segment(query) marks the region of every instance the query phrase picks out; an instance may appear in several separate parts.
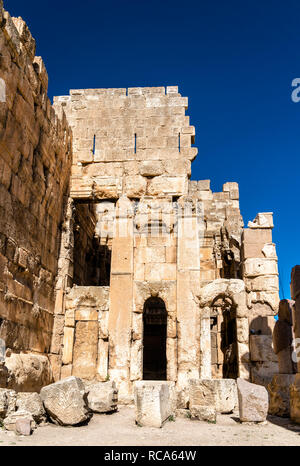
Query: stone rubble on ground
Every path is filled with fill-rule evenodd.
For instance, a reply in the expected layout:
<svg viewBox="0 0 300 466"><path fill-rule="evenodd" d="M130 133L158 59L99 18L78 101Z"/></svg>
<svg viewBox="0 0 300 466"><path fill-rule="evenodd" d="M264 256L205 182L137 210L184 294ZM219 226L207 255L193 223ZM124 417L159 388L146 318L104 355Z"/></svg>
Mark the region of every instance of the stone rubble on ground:
<svg viewBox="0 0 300 466"><path fill-rule="evenodd" d="M29 412L33 417L33 418L38 425L46 421L46 414L43 403L41 397L38 393L34 392L21 392L17 394L16 406L17 410L25 410Z"/></svg>
<svg viewBox="0 0 300 466"><path fill-rule="evenodd" d="M118 394L115 382L106 381L108 382L84 382L87 398L89 408L92 412L99 413L109 413L117 410Z"/></svg>

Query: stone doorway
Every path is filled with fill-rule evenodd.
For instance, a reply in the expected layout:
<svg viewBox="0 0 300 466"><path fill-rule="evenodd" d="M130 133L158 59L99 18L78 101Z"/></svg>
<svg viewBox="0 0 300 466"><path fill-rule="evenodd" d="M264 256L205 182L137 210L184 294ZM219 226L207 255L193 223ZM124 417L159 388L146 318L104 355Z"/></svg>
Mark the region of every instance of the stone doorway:
<svg viewBox="0 0 300 466"><path fill-rule="evenodd" d="M165 303L161 298L155 297L151 297L144 303L143 320L143 380L167 380L167 365L166 350L167 328L167 313Z"/></svg>
<svg viewBox="0 0 300 466"><path fill-rule="evenodd" d="M222 298L216 299L212 306L210 316L211 346L211 353L212 375L213 378L238 378L238 364L237 341L236 310L230 298L226 297Z"/></svg>

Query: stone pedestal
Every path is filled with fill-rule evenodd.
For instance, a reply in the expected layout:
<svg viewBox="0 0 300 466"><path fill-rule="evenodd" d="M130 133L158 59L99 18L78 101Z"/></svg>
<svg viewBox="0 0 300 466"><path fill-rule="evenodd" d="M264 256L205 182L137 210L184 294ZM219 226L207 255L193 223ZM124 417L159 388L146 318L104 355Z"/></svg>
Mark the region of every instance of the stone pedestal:
<svg viewBox="0 0 300 466"><path fill-rule="evenodd" d="M135 383L134 394L136 413L136 423L141 426L156 427L160 428L167 419L172 415L174 415L175 410L173 405L173 401L175 389L175 385L174 382L157 381L139 381Z"/></svg>
<svg viewBox="0 0 300 466"><path fill-rule="evenodd" d="M294 382L295 378L295 374L274 374L272 381L268 386L269 398L269 414L278 416L283 417L290 417L290 387Z"/></svg>

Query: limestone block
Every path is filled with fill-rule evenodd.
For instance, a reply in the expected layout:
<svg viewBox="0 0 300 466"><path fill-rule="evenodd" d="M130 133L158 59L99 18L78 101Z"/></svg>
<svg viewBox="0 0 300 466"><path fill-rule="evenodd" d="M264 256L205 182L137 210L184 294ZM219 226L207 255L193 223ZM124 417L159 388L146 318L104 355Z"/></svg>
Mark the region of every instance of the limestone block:
<svg viewBox="0 0 300 466"><path fill-rule="evenodd" d="M30 435L30 433L36 426L35 422L32 416L28 411L24 410L19 410L15 412L10 414L4 419L3 424L5 429L9 431L14 431L17 433L22 433L21 430L21 425L16 425L18 420L29 423L30 425L30 430L29 434L27 433L26 435Z"/></svg>
<svg viewBox="0 0 300 466"><path fill-rule="evenodd" d="M75 320L78 321L97 321L98 319L98 311L95 309L80 309L75 311Z"/></svg>
<svg viewBox="0 0 300 466"><path fill-rule="evenodd" d="M160 428L167 419L172 415L174 415L170 400L171 396L170 390L168 382L158 381L140 381L135 382L134 391L134 395L136 414L136 423L141 426L156 427Z"/></svg>
<svg viewBox="0 0 300 466"><path fill-rule="evenodd" d="M31 420L28 418L20 418L16 420L15 425L15 433L21 435L25 436L29 436L30 435L32 431L31 426Z"/></svg>
<svg viewBox="0 0 300 466"><path fill-rule="evenodd" d="M265 421L268 413L268 393L265 387L248 382L240 378L237 379L237 384L239 407L239 416L241 422L261 422Z"/></svg>
<svg viewBox="0 0 300 466"><path fill-rule="evenodd" d="M51 367L51 369L53 376L53 381L55 382L59 380L60 379L60 375L62 360L62 355L50 354L48 355Z"/></svg>
<svg viewBox="0 0 300 466"><path fill-rule="evenodd" d="M177 338L172 338L168 337L167 340L166 348L167 362L167 379L171 381L176 381L177 379Z"/></svg>
<svg viewBox="0 0 300 466"><path fill-rule="evenodd" d="M145 177L149 177L158 176L162 174L164 169L163 168L162 164L160 161L150 160L148 161L144 161L139 164L139 169L140 175L144 176Z"/></svg>
<svg viewBox="0 0 300 466"><path fill-rule="evenodd" d="M183 176L174 177L166 176L157 176L151 179L147 188L147 194L154 196L162 194L167 194L182 195L187 192L187 178Z"/></svg>
<svg viewBox="0 0 300 466"><path fill-rule="evenodd" d="M66 364L68 365L63 365L61 366L60 375L60 379L64 379L70 377L72 374L72 364Z"/></svg>
<svg viewBox="0 0 300 466"><path fill-rule="evenodd" d="M277 261L273 259L263 258L249 258L244 261L244 273L245 277L254 277L264 275L277 275L278 271L277 265Z"/></svg>
<svg viewBox="0 0 300 466"><path fill-rule="evenodd" d="M194 420L206 421L207 422L216 423L217 417L217 412L215 406L211 405L204 406L194 405L190 408L191 419Z"/></svg>
<svg viewBox="0 0 300 466"><path fill-rule="evenodd" d="M142 340L140 339L138 340L132 341L131 346L131 350L130 355L131 353L130 364L130 380L133 381L142 379L143 373L143 347Z"/></svg>
<svg viewBox="0 0 300 466"><path fill-rule="evenodd" d="M97 379L101 381L105 381L107 380L108 372L108 346L109 344L107 340L99 339L98 344L98 348L97 369Z"/></svg>
<svg viewBox="0 0 300 466"><path fill-rule="evenodd" d="M71 310L66 310L65 315L65 326L68 327L74 327L75 325L75 310L73 309L69 309Z"/></svg>
<svg viewBox="0 0 300 466"><path fill-rule="evenodd" d="M66 326L64 330L63 347L63 353L62 360L63 364L68 364L72 363L73 357L74 334L74 328L67 327Z"/></svg>
<svg viewBox="0 0 300 466"><path fill-rule="evenodd" d="M278 374L278 362L268 361L266 362L258 362L252 363L251 372L251 381L256 384L263 385L266 387L271 381L274 374Z"/></svg>
<svg viewBox="0 0 300 466"><path fill-rule="evenodd" d="M200 191L210 191L210 180L199 180L197 183L197 190Z"/></svg>
<svg viewBox="0 0 300 466"><path fill-rule="evenodd" d="M52 373L49 360L47 356L35 354L14 354L14 353L5 359L5 364L9 372L9 378L8 387L19 392L39 392L44 385L51 383L52 379Z"/></svg>
<svg viewBox="0 0 300 466"><path fill-rule="evenodd" d="M92 321L78 321L76 325L75 334L72 375L84 378L88 380L92 379L96 376L98 334L98 320Z"/></svg>
<svg viewBox="0 0 300 466"><path fill-rule="evenodd" d="M266 212L262 213L258 213L256 217L253 222L249 221L248 224L248 228L272 228L274 227L273 220L273 213L269 212Z"/></svg>
<svg viewBox="0 0 300 466"><path fill-rule="evenodd" d="M44 404L47 413L55 424L64 425L77 425L89 419L90 415L89 409L87 403L87 399L84 385L81 379L73 376L60 381L42 388L40 394Z"/></svg>
<svg viewBox="0 0 300 466"><path fill-rule="evenodd" d="M177 255L177 248L175 246L165 247L166 251L166 262L169 263L176 263Z"/></svg>
<svg viewBox="0 0 300 466"><path fill-rule="evenodd" d="M194 406L212 406L220 413L231 413L237 405L237 392L236 381L233 379L203 379L195 380L191 379L189 383L189 403L190 409Z"/></svg>
<svg viewBox="0 0 300 466"><path fill-rule="evenodd" d="M250 356L252 361L270 361L277 362L278 358L274 352L272 345L272 336L268 335L250 335Z"/></svg>
<svg viewBox="0 0 300 466"><path fill-rule="evenodd" d="M85 382L85 388L87 395L88 406L92 412L101 413L109 413L113 412L117 410L118 392L115 382L106 381L108 382Z"/></svg>
<svg viewBox="0 0 300 466"><path fill-rule="evenodd" d="M245 280L246 286L250 291L278 291L278 277L274 275L269 276L263 275L265 276L253 277Z"/></svg>
<svg viewBox="0 0 300 466"><path fill-rule="evenodd" d="M17 396L16 406L17 410L24 410L30 413L36 423L40 423L46 421L46 415L42 400L39 394L34 392L32 393L24 392L22 393L18 393Z"/></svg>
<svg viewBox="0 0 300 466"><path fill-rule="evenodd" d="M125 179L124 194L126 194L128 198L135 197L140 197L144 195L146 191L147 185L147 181L143 176L135 175L133 176L127 176Z"/></svg>
<svg viewBox="0 0 300 466"><path fill-rule="evenodd" d="M295 379L295 374L275 374L271 382L267 387L269 394L269 414L282 417L290 417L290 386L294 383Z"/></svg>
<svg viewBox="0 0 300 466"><path fill-rule="evenodd" d="M243 231L243 243L250 244L259 244L263 249L263 246L267 243L272 243L272 230L270 229L261 229L263 228L257 229L245 228Z"/></svg>

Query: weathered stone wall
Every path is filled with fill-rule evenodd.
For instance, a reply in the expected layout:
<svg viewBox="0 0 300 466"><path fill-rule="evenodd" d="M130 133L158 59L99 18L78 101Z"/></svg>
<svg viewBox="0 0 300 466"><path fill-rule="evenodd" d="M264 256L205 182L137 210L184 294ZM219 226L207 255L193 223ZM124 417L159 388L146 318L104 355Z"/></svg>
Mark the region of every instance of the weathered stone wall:
<svg viewBox="0 0 300 466"><path fill-rule="evenodd" d="M58 119L47 95L48 76L42 59L35 56L35 42L22 18L11 18L8 12L4 11L0 1L0 80L2 97L0 101L0 336L13 351L30 351L44 353L49 352L53 322L55 277L57 273L60 238L60 226L63 219L63 206L67 198L71 163L71 133L64 115Z"/></svg>
<svg viewBox="0 0 300 466"><path fill-rule="evenodd" d="M187 193L187 183L191 170L191 162L197 154L197 149L191 146L194 133L194 127L189 126L189 117L185 116L187 105L187 98L181 97L176 86L148 88L70 90L70 95L54 98L55 106L64 108L73 131L74 143L73 148L74 152L71 195L74 198L118 199L122 194L134 199L146 194L152 196L166 194L181 195Z"/></svg>
<svg viewBox="0 0 300 466"><path fill-rule="evenodd" d="M251 362L251 380L256 383L266 385L271 381L274 373L278 373L278 360L272 348L272 333L275 323L274 316L278 313L279 303L279 288L277 258L275 245L272 241L273 213L259 213L253 222L249 222L248 228L244 229L243 238L242 258L243 278L246 286L247 296L247 305L249 310L248 317L248 326L250 330L250 344L249 365ZM245 356L245 365L248 359Z"/></svg>
<svg viewBox="0 0 300 466"><path fill-rule="evenodd" d="M261 378L272 369L268 360L258 361L253 348L253 359L250 353L249 326L259 314L261 305L264 318L269 301L272 307L267 317L271 319L276 312L277 269L257 274L247 269L265 253L269 266L276 263L271 237L271 229L262 245L258 237L252 241L259 252L249 251L247 235L239 209L239 189L237 183L225 183L222 192L212 193L209 180L190 181L190 164L198 150L192 146L194 132L185 113L188 101L178 93L177 87L155 88L72 90L68 96L54 98L56 109L64 109L73 131L74 145L71 196L75 202L96 202L96 236L112 250L111 265L107 351L109 376L118 383L120 399L131 399L133 382L143 378L143 314L145 301L153 296L162 299L166 306L167 318L166 352L167 356L167 379L177 382L177 387L185 389L191 377L224 377L224 373L249 378L252 370L259 368ZM226 282L225 293L217 282L210 306L198 307L206 285L222 279ZM243 284L242 289L233 296L225 295L231 281ZM224 325L228 326L231 336L224 344ZM217 313L215 333L212 323L214 309ZM223 368L233 356L233 367ZM268 286L269 275L273 277L273 289ZM261 331L262 324L258 322L256 331ZM267 292L259 294L260 287Z"/></svg>

